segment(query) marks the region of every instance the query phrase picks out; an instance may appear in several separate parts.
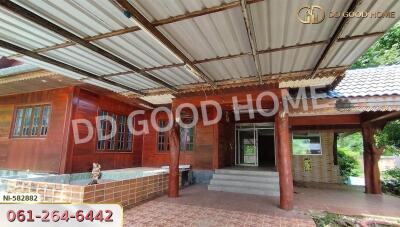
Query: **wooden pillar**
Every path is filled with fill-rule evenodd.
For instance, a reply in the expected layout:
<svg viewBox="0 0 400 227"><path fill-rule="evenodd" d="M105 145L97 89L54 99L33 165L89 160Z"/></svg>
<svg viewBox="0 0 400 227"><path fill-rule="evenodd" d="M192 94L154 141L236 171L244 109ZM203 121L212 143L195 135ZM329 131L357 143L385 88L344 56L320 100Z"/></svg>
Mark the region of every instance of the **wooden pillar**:
<svg viewBox="0 0 400 227"><path fill-rule="evenodd" d="M213 129L213 138L212 145L213 143L212 154L212 166L213 170L218 169L220 166L221 162L220 157L224 154L220 155L221 151L222 152L219 145L219 126L220 122L217 123L212 125L206 126L203 127L212 127ZM212 108L207 112L209 116L209 119L212 120L216 118L217 116L217 112L215 108Z"/></svg>
<svg viewBox="0 0 400 227"><path fill-rule="evenodd" d="M168 195L170 197L178 197L179 195L179 158L180 154L179 143L179 127L176 123L169 132L170 154L169 174Z"/></svg>
<svg viewBox="0 0 400 227"><path fill-rule="evenodd" d="M282 108L278 113L275 118L276 122L278 146L278 166L277 164L279 174L280 194L280 208L286 210L292 210L293 208L294 191L293 186L292 166L291 159L290 139L289 126L289 119L288 114Z"/></svg>
<svg viewBox="0 0 400 227"><path fill-rule="evenodd" d="M364 149L363 156L364 170L365 188L365 193L371 194L370 193L372 192L371 179L372 166L371 165L372 161L371 160L371 154L368 148L366 148L367 144L365 141L364 136L364 131L363 133L363 143Z"/></svg>
<svg viewBox="0 0 400 227"><path fill-rule="evenodd" d="M380 174L379 167L378 163L381 156L383 150L376 147L374 136L376 129L372 124L367 123L363 123L362 126L363 145L364 149L363 155L364 161L365 188L365 193L372 194L381 194L381 189Z"/></svg>

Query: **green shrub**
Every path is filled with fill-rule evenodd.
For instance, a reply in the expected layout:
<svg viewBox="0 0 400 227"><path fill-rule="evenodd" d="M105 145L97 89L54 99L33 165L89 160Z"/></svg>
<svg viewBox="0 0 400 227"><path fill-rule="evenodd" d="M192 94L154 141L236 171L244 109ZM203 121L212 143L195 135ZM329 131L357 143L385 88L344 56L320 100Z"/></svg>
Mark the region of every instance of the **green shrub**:
<svg viewBox="0 0 400 227"><path fill-rule="evenodd" d="M382 188L383 192L391 193L392 194L396 195L400 195L400 168L396 168L394 169L388 170L383 172L382 177Z"/></svg>
<svg viewBox="0 0 400 227"><path fill-rule="evenodd" d="M395 179L400 180L400 168L396 168L392 169L384 171L382 175L384 179L390 180L391 179Z"/></svg>
<svg viewBox="0 0 400 227"><path fill-rule="evenodd" d="M341 216L338 214L331 213L327 212L324 212L324 213L316 215L312 215L312 217L317 227L324 227L329 225L335 224L336 221L341 219Z"/></svg>
<svg viewBox="0 0 400 227"><path fill-rule="evenodd" d="M400 126L400 120L396 120L390 122L386 124L383 130L378 131L378 132L375 136L376 143L378 147L384 148L384 155L400 155L400 132L399 134Z"/></svg>
<svg viewBox="0 0 400 227"><path fill-rule="evenodd" d="M346 178L350 176L359 176L361 175L361 171L360 164L358 159L358 155L356 153L352 152L348 149L344 148L338 148L337 152L338 156L338 162L340 170L340 173L342 177Z"/></svg>

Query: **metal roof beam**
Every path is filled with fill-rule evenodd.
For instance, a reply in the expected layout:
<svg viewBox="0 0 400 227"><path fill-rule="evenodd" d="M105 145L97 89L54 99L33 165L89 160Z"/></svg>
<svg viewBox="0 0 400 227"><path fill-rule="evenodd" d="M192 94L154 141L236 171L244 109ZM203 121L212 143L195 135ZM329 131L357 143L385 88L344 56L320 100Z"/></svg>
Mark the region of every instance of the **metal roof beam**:
<svg viewBox="0 0 400 227"><path fill-rule="evenodd" d="M251 14L249 12L247 2L246 0L241 0L240 3L244 21L246 26L247 35L249 40L252 55L254 63L255 63L256 71L257 75L259 79L259 83L262 84L261 69L260 61L259 56L257 53L257 44L255 34L254 26L253 26Z"/></svg>
<svg viewBox="0 0 400 227"><path fill-rule="evenodd" d="M50 30L59 35L83 46L86 48L91 50L102 56L107 58L118 64L123 66L137 73L139 73L148 79L153 81L174 91L178 91L175 87L152 75L141 71L141 69L122 59L108 52L70 32L49 21L30 11L8 0L0 0L0 6L1 6L14 13L47 29Z"/></svg>
<svg viewBox="0 0 400 227"><path fill-rule="evenodd" d="M310 80L309 75L312 69L307 69L293 72L281 73L266 74L262 76L264 80L268 80L261 86L264 86L270 84L275 84L277 87L277 83L282 82L289 80ZM260 85L258 81L258 77L243 77L243 78L232 80L228 80L216 81L218 87L213 91L217 91L222 89L238 87L244 87L256 85ZM342 75L346 68L350 66L342 66L340 67L335 67L322 69L322 73L318 75L320 79L323 78L337 76ZM195 90L203 92L212 89L209 87L204 87L203 84L187 84L185 85L179 85L180 91L178 95L187 93ZM146 93L149 95L155 95L166 94L169 92L164 89L145 89Z"/></svg>
<svg viewBox="0 0 400 227"><path fill-rule="evenodd" d="M301 44L276 48L261 50L257 51L257 55L270 53L295 49L308 47L312 47L328 43L329 39L325 41L321 41ZM231 55L221 56L213 58L208 58L206 59L191 61L195 64L199 64L211 62L215 61L219 61L250 55L252 55L251 51L246 53L242 53ZM368 37L380 36L384 34L384 32L375 32L375 33L346 37L338 39L337 42L344 42L349 40L353 40L360 39ZM167 68L172 68L181 67L185 65L184 63L179 63L175 64L165 65L149 68L144 68L143 71L148 71L159 70ZM125 75L134 72L130 71L126 71L128 72L123 72L104 75L101 77L109 77L121 75Z"/></svg>
<svg viewBox="0 0 400 227"><path fill-rule="evenodd" d="M131 16L132 16L136 23L138 23L141 28L152 36L175 55L175 56L186 64L185 67L195 75L205 81L213 87L215 87L214 81L203 72L194 64L190 60L185 54L181 51L169 40L149 21L132 5L126 0L115 0L125 11L129 12Z"/></svg>
<svg viewBox="0 0 400 227"><path fill-rule="evenodd" d="M15 45L11 43L7 42L3 40L0 40L0 47L9 50L25 55L32 58L58 67L70 71L74 72L92 79L94 79L111 85L117 87L133 92L134 92L140 95L144 95L144 93L140 91L124 85L115 82L105 78L102 78L94 74L84 70L75 67L64 63L45 56L39 54Z"/></svg>
<svg viewBox="0 0 400 227"><path fill-rule="evenodd" d="M333 46L339 38L345 26L349 20L350 17L343 17L343 18L340 22L333 35L330 39L320 58L318 60L311 73L311 78L314 78L320 66L326 57ZM356 8L358 3L358 0L353 0L350 5L347 11L347 12L351 12L355 11Z"/></svg>

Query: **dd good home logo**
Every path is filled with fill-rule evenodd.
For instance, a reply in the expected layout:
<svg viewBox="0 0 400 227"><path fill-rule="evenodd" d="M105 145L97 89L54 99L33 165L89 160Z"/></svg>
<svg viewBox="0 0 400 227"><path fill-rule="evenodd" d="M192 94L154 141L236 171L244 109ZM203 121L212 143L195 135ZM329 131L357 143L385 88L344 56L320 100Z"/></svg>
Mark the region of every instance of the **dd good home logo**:
<svg viewBox="0 0 400 227"><path fill-rule="evenodd" d="M298 14L298 18L301 23L306 24L318 24L322 22L325 18L325 13L322 7L317 5L311 5L309 6L305 6L299 9Z"/></svg>

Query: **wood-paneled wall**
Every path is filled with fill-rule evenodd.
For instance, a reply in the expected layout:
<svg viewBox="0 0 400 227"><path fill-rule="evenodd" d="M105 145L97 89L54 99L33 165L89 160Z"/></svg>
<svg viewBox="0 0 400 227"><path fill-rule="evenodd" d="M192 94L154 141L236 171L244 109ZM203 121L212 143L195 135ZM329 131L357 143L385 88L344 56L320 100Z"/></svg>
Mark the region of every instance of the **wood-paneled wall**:
<svg viewBox="0 0 400 227"><path fill-rule="evenodd" d="M33 171L64 173L85 172L91 170L93 161L101 164L103 170L133 167L138 166L160 166L169 164L169 152L159 152L157 148L157 133L150 123L150 111L146 112L144 116L135 116L135 130L141 130L140 121L147 120L149 125L149 134L134 136L133 141L132 152L105 152L96 150L96 130L94 130L94 137L87 143L75 145L71 121L75 119L87 119L95 126L95 118L100 110L127 116L137 108L120 101L77 87L64 88L10 96L0 97L0 168L23 170L29 169ZM190 164L195 169L214 169L234 165L234 136L235 124L232 112L227 118L224 111L222 119L218 124L207 126L203 125L201 116L194 133L194 151L180 153L180 164ZM10 132L15 108L20 105L45 104L51 104L51 111L48 134L47 138L10 138ZM344 115L340 116L296 117L290 118L291 127L309 125L359 124L359 115ZM254 119L247 119L245 114L240 122L258 122L273 121L272 118L266 118L258 116ZM78 132L80 138L85 137L88 132L86 127L80 126ZM199 99L186 97L175 100L178 104L184 101L194 102ZM160 114L156 119L167 119L165 115ZM210 110L210 120L216 113Z"/></svg>
<svg viewBox="0 0 400 227"><path fill-rule="evenodd" d="M73 95L73 88L67 88L57 89L24 94L0 97L0 169L28 170L43 172L60 172L60 168L62 160L62 155L67 149L66 139L63 135L68 131L68 124L67 119L70 114L70 105ZM51 109L47 137L43 138L14 138L10 137L10 132L12 127L15 109L20 106L32 105L34 104L51 104Z"/></svg>
<svg viewBox="0 0 400 227"><path fill-rule="evenodd" d="M218 146L219 146L218 151L219 159L218 157L219 168L231 166L235 165L235 122L231 120L226 119L223 118L219 124L218 125L219 134L218 139L219 137Z"/></svg>
<svg viewBox="0 0 400 227"><path fill-rule="evenodd" d="M128 104L107 97L103 95L93 93L78 87L70 87L66 88L16 95L0 97L0 169L27 170L41 172L64 173L85 172L91 170L93 161L101 164L103 170L141 166L143 136L134 136L133 141L132 152L96 152L96 130L94 130L94 136L88 143L80 144L74 144L73 131L71 121L74 119L88 119L95 127L95 119L100 109L114 113L128 116L135 108ZM14 138L10 137L10 133L16 107L37 104L51 104L51 112L49 122L48 135L44 138ZM86 127L81 125L78 127L80 139L84 137L88 131ZM138 116L135 120L137 126Z"/></svg>
<svg viewBox="0 0 400 227"><path fill-rule="evenodd" d="M207 126L204 125L200 117L199 121L196 125L194 135L194 147L193 151L180 152L180 164L190 164L195 169L213 169L218 168L218 124ZM150 124L150 113L146 113L146 118L149 123L149 133L144 135L143 140L143 166L157 167L169 164L170 156L169 151L159 152L157 148L157 133ZM157 120L162 119L166 119L165 115L159 114L161 115L157 115ZM209 119L213 119L211 115Z"/></svg>
<svg viewBox="0 0 400 227"><path fill-rule="evenodd" d="M62 172L70 173L91 171L92 167L92 163L96 162L101 164L103 170L125 168L141 166L142 139L142 136L134 136L133 141L132 152L116 152L96 151L96 144L97 139L96 129L94 132L94 137L87 143L79 144L75 144L73 137L73 131L71 127L69 135L69 146L66 164ZM72 120L77 119L88 119L95 127L95 119L100 109L112 113L128 116L135 108L125 103L97 94L91 92L83 89L76 88L73 106ZM85 126L79 126L79 137L83 138L87 135L88 131ZM135 118L135 127L138 127L137 121L140 120L140 116Z"/></svg>

